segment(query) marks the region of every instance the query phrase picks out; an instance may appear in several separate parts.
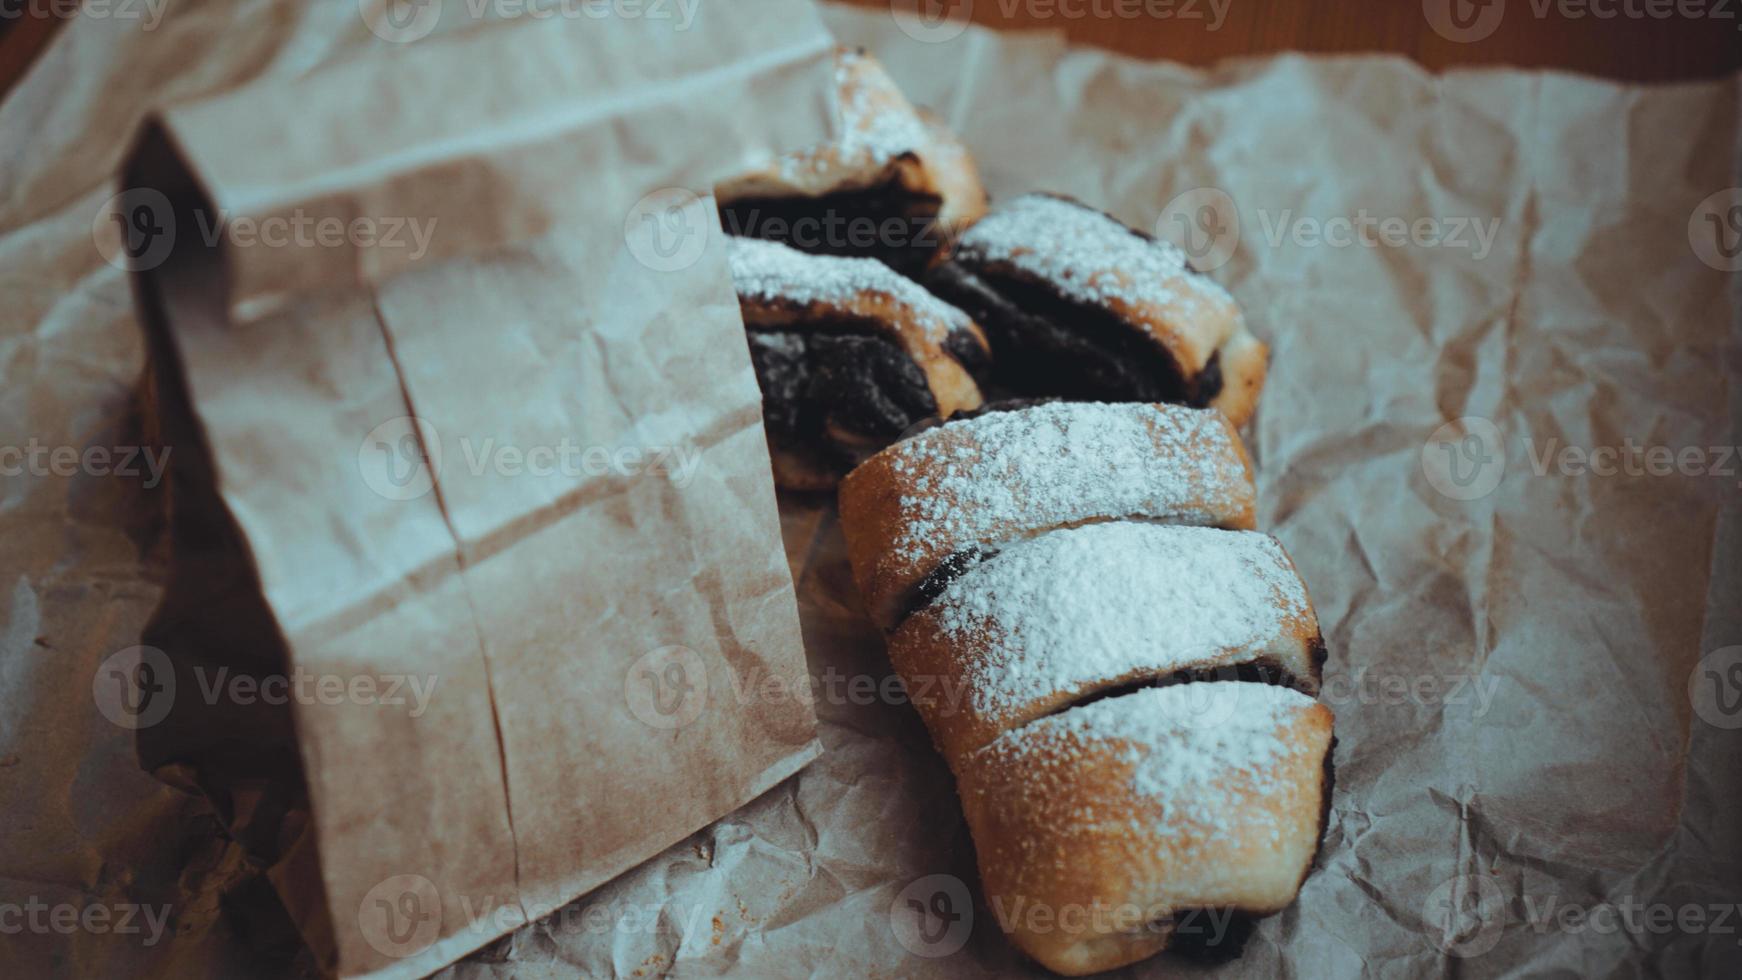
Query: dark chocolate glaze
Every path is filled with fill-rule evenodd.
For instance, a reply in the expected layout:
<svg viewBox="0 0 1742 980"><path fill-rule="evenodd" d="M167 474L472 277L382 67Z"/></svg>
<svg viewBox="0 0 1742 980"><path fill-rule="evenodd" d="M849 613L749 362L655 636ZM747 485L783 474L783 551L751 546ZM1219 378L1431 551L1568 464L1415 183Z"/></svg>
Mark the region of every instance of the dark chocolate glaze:
<svg viewBox="0 0 1742 980"><path fill-rule="evenodd" d="M891 180L868 188L836 192L815 197L765 197L741 199L720 205L722 224L728 235L776 240L807 253L876 258L905 275L918 276L941 245L936 223L942 199L935 195L914 193Z"/></svg>
<svg viewBox="0 0 1742 980"><path fill-rule="evenodd" d="M750 350L763 398L765 425L777 446L815 460L823 468L845 472L867 455L888 444L917 421L937 414L937 406L924 373L898 345L858 321L846 320L810 324L803 330L790 332L750 330Z"/></svg>
<svg viewBox="0 0 1742 980"><path fill-rule="evenodd" d="M1017 394L1057 396L1077 400L1174 402L1201 407L1213 400L1223 387L1218 354L1213 354L1198 378L1187 380L1171 354L1135 325L1101 307L1072 300L1055 287L1036 278L984 269L964 254L932 268L923 282L932 292L966 312L985 331L993 351L993 381Z"/></svg>

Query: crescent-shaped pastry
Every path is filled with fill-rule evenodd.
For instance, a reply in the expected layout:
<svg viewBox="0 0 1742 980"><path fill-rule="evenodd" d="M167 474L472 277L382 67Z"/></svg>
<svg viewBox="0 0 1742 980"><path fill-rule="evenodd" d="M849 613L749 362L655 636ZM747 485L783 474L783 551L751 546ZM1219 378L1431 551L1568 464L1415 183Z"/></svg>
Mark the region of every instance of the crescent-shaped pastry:
<svg viewBox="0 0 1742 980"><path fill-rule="evenodd" d="M1188 915L1204 909L1264 916L1291 904L1315 857L1323 827L1332 713L1304 693L1265 684L1214 682L1153 688L1088 704L1015 730L957 763L958 786L988 901L1016 946L1056 973L1079 975L1110 969L1147 957L1181 939L1180 929L1201 929L1226 917Z"/></svg>
<svg viewBox="0 0 1742 980"><path fill-rule="evenodd" d="M906 274L917 274L957 235L985 212L987 200L972 155L941 121L911 106L877 60L859 48L837 50L836 96L841 127L839 140L785 156L766 168L732 177L715 188L724 228L730 235L778 240L810 253L875 257Z"/></svg>
<svg viewBox="0 0 1742 980"><path fill-rule="evenodd" d="M1016 543L963 573L938 600L906 620L889 638L889 655L945 758L955 761L1009 730L1079 702L1141 685L1213 678L1260 678L1316 694L1324 647L1310 599L1287 554L1275 539L1258 532L1115 521L1062 530Z"/></svg>
<svg viewBox="0 0 1742 980"><path fill-rule="evenodd" d="M888 628L891 662L957 779L988 905L1012 942L1044 966L1070 976L1116 968L1170 947L1229 949L1238 939L1202 928L1279 911L1293 900L1313 862L1328 811L1332 717L1315 699L1325 647L1307 591L1279 542L1254 530L1251 470L1229 420L1219 412L1164 405L1050 403L944 423L876 455L841 482L840 516L856 580L872 614Z"/></svg>
<svg viewBox="0 0 1742 980"><path fill-rule="evenodd" d="M986 329L994 352L995 382L1017 393L1105 401L1160 401L1218 408L1240 428L1253 416L1266 374L1267 348L1248 332L1234 299L1212 279L1193 270L1183 251L1070 198L1036 192L1003 203L965 232L925 279L929 288L966 312Z"/></svg>

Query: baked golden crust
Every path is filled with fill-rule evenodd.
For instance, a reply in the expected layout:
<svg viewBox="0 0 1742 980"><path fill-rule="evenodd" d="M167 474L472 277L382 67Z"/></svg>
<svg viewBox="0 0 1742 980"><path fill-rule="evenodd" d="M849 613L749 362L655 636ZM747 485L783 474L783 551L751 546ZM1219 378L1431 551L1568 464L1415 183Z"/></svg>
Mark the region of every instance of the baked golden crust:
<svg viewBox="0 0 1742 980"><path fill-rule="evenodd" d="M1223 381L1221 389L1209 403L1229 418L1236 428L1245 428L1256 413L1260 396L1267 377L1268 348L1242 326L1224 342L1219 350L1219 363Z"/></svg>
<svg viewBox="0 0 1742 980"><path fill-rule="evenodd" d="M1015 731L957 763L956 775L987 898L1015 945L1050 969L1065 975L1081 975L1133 963L1166 947L1179 914L1207 908L1268 915L1290 904L1311 865L1321 835L1332 720L1330 711L1299 692L1260 684L1205 683L1151 689L1081 707ZM1193 917L1193 928L1215 921Z"/></svg>
<svg viewBox="0 0 1742 980"><path fill-rule="evenodd" d="M877 455L850 474L840 487L840 515L854 573L872 615L889 628L891 659L957 780L988 903L1002 928L1022 951L1059 974L1079 975L1126 965L1178 942L1218 945L1231 914L1268 915L1291 903L1316 853L1326 810L1332 717L1314 698L1324 648L1309 596L1281 544L1254 531L1251 465L1229 419L1218 410L1147 404L1049 403L943 424Z"/></svg>
<svg viewBox="0 0 1742 980"><path fill-rule="evenodd" d="M1019 393L1113 400L1173 401L1223 410L1239 429L1252 419L1266 372L1266 347L1249 333L1233 297L1213 280L1193 270L1183 251L1070 198L1038 192L1007 200L962 235L940 267L928 275L928 286L981 321L992 339L1000 381ZM1143 339L1135 348L1126 336ZM1156 354L1144 357L1144 344Z"/></svg>
<svg viewBox="0 0 1742 980"><path fill-rule="evenodd" d="M854 576L872 619L888 630L898 624L925 580L956 555L996 548L1049 530L1104 520L1143 519L1237 529L1254 527L1255 495L1250 461L1231 423L1219 412L1168 405L1054 403L953 422L922 433L873 456L842 480L839 495L841 521Z"/></svg>
<svg viewBox="0 0 1742 980"><path fill-rule="evenodd" d="M952 764L1004 733L1091 697L1134 686L1186 678L1263 676L1312 695L1318 691L1323 644L1313 607L1289 557L1276 540L1258 532L1117 522L1060 531L1018 543L962 574L939 599L903 622L889 637L889 655L940 751Z"/></svg>
<svg viewBox="0 0 1742 980"><path fill-rule="evenodd" d="M975 161L965 145L935 116L914 108L875 58L861 49L837 48L836 101L840 114L841 136L835 141L783 156L764 168L735 176L715 186L716 199L725 208L745 200L788 198L819 198L840 193L892 187L917 198L934 198L937 202L935 236L939 245L945 244L986 213L987 198Z"/></svg>

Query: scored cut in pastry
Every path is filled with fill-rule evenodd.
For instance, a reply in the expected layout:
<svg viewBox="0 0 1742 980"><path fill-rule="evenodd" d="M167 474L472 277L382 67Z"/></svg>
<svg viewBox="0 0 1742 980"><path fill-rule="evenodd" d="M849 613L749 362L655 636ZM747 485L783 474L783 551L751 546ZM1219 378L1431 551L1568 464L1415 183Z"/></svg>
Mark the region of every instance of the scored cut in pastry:
<svg viewBox="0 0 1742 980"><path fill-rule="evenodd" d="M986 195L971 154L941 121L911 105L876 59L861 49L839 48L836 53L836 100L840 115L839 140L785 156L766 168L734 177L715 187L723 226L730 235L778 240L811 253L873 257L910 276L919 273L941 248L986 211Z"/></svg>
<svg viewBox="0 0 1742 980"><path fill-rule="evenodd" d="M1184 251L1067 197L1039 193L1020 196L1000 205L964 233L925 278L927 287L963 310L985 329L993 348L995 382L1017 393L1105 401L1157 401L1218 408L1240 428L1254 415L1267 370L1267 348L1250 333L1233 298L1217 282L1193 270Z"/></svg>
<svg viewBox="0 0 1742 980"><path fill-rule="evenodd" d="M1052 529L1105 520L1139 519L1246 530L1254 526L1255 494L1249 458L1229 420L1217 412L1163 404L1046 403L1015 411L991 413L931 428L870 458L840 483L839 510L850 562L871 619L892 629L907 612L940 593L952 577L1007 544Z"/></svg>
<svg viewBox="0 0 1742 980"><path fill-rule="evenodd" d="M871 611L888 627L891 660L958 783L987 901L1015 945L1053 971L1076 976L1126 965L1166 948L1230 950L1244 932L1218 930L1288 906L1309 871L1329 814L1333 718L1315 699L1325 650L1309 596L1279 543L1252 530L1253 492L1249 464L1228 419L1219 412L1168 405L1049 403L942 424L878 454L842 481L840 515L856 582Z"/></svg>
<svg viewBox="0 0 1742 980"><path fill-rule="evenodd" d="M1115 968L1152 955L1180 939L1175 930L1208 928L1211 917L1185 914L1205 910L1229 910L1264 916L1291 904L1313 861L1323 831L1332 713L1309 696L1287 688L1239 681L1155 687L1087 704L1014 730L956 763L958 786L989 905L1003 910L1046 909L1046 917L1016 914L1002 920L1013 943L1048 968L1069 976Z"/></svg>
<svg viewBox="0 0 1742 980"><path fill-rule="evenodd" d="M969 371L987 358L985 337L964 314L872 259L808 255L774 242L736 238L730 242L731 269L764 402L764 415L777 484L795 490L832 489L844 473L927 417L946 417L981 406L981 394Z"/></svg>
<svg viewBox="0 0 1742 980"><path fill-rule="evenodd" d="M961 574L941 597L905 621L889 638L889 655L945 759L955 761L1004 732L1083 700L1141 685L1216 677L1262 679L1316 694L1324 649L1314 610L1289 557L1276 540L1260 532L1113 521L1061 530L1014 544Z"/></svg>

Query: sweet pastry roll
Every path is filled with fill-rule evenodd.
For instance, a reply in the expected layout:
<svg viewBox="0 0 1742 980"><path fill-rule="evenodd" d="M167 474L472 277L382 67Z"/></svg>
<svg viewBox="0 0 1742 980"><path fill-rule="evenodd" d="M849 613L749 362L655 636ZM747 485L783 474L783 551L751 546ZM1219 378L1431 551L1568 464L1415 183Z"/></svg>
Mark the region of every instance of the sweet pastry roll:
<svg viewBox="0 0 1742 980"><path fill-rule="evenodd" d="M1288 556L1274 539L1254 531L1251 469L1229 419L1220 412L1172 405L1049 403L943 423L875 455L841 482L840 516L856 580L873 615L888 628L891 660L957 780L988 904L1012 942L1042 965L1069 976L1114 969L1168 948L1228 951L1239 938L1219 930L1287 907L1310 869L1328 812L1333 717L1315 699L1325 650L1311 602Z"/></svg>
<svg viewBox="0 0 1742 980"><path fill-rule="evenodd" d="M987 898L1015 945L1061 975L1081 975L1132 963L1171 945L1178 931L1216 921L1188 913L1209 909L1263 915L1281 910L1292 901L1310 867L1323 829L1328 777L1325 763L1332 739L1332 713L1307 695L1285 687L1241 682L1216 682L1151 688L1091 703L1010 731L957 763L958 786Z"/></svg>
<svg viewBox="0 0 1742 980"><path fill-rule="evenodd" d="M774 242L735 238L731 245L731 268L764 401L764 413L777 484L795 490L832 489L844 473L927 417L946 417L981 406L981 395L969 369L984 364L987 354L984 336L966 316L882 264L868 259L808 255Z"/></svg>
<svg viewBox="0 0 1742 980"><path fill-rule="evenodd" d="M1015 543L961 574L937 600L907 620L889 637L889 654L944 757L953 765L1002 733L1082 702L1143 686L1213 678L1262 680L1316 694L1324 648L1313 607L1291 561L1278 542L1261 532L1113 521L1083 526Z"/></svg>
<svg viewBox="0 0 1742 980"><path fill-rule="evenodd" d="M782 157L766 168L737 176L715 187L724 229L731 235L777 240L812 253L874 257L911 276L926 267L940 249L985 212L987 199L971 154L939 120L912 107L876 59L859 49L837 50L836 96L841 126L839 140Z"/></svg>
<svg viewBox="0 0 1742 980"><path fill-rule="evenodd" d="M952 578L1010 543L1055 529L1096 522L1135 519L1236 529L1254 527L1255 492L1249 459L1229 421L1218 412L1171 405L1048 403L946 423L922 432L873 456L840 483L839 510L853 573L872 619L887 629L942 592Z"/></svg>
<svg viewBox="0 0 1742 980"><path fill-rule="evenodd" d="M929 288L967 313L986 330L992 345L996 383L1016 393L1109 401L1157 401L1218 408L1241 428L1253 415L1266 373L1267 348L1248 332L1239 309L1225 289L1191 267L1183 251L1071 199L1047 194L1028 194L1001 205L967 231L925 277Z"/></svg>

